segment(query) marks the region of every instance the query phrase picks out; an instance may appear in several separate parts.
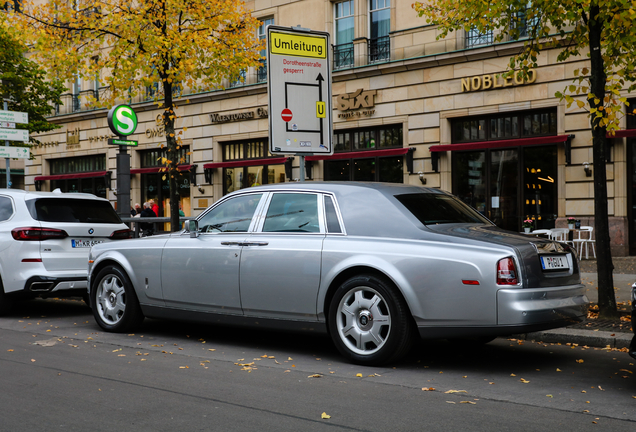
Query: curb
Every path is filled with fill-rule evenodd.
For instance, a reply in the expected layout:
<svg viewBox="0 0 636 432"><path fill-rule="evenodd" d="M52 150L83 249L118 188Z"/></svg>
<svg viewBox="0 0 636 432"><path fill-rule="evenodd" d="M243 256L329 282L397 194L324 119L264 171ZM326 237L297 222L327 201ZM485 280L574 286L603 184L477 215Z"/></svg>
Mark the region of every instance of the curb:
<svg viewBox="0 0 636 432"><path fill-rule="evenodd" d="M617 348L615 349L629 348L631 341L636 336L632 333L624 332L595 331L565 328L556 329L517 335L513 336L519 339L540 342L565 344L569 343L584 346L604 348Z"/></svg>

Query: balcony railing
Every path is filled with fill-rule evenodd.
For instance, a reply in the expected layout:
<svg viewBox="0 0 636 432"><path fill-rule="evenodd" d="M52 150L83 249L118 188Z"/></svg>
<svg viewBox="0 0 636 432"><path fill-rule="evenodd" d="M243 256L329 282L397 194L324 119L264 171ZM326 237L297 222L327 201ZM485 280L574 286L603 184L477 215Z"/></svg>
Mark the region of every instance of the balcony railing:
<svg viewBox="0 0 636 432"><path fill-rule="evenodd" d="M368 53L369 63L375 63L390 60L390 36L384 36L379 38L369 40Z"/></svg>
<svg viewBox="0 0 636 432"><path fill-rule="evenodd" d="M263 65L258 68L257 71L257 81L258 83L267 81L267 64L263 62Z"/></svg>
<svg viewBox="0 0 636 432"><path fill-rule="evenodd" d="M493 43L493 33L492 31L484 33L480 33L477 29L470 29L466 34L466 48L469 48L482 45L489 45Z"/></svg>
<svg viewBox="0 0 636 432"><path fill-rule="evenodd" d="M333 69L335 70L349 68L354 66L354 48L353 43L344 43L346 44L333 45Z"/></svg>

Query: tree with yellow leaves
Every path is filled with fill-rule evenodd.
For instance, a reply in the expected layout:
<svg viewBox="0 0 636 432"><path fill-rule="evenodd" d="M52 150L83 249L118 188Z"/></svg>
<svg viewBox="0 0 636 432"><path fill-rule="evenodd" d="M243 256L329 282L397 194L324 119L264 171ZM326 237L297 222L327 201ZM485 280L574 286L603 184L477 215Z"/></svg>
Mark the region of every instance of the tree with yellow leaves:
<svg viewBox="0 0 636 432"><path fill-rule="evenodd" d="M525 41L518 54L510 59L508 75L518 73L526 77L529 69L536 67L539 54L546 50L558 50L557 62L575 58L589 58L589 64L574 71L575 79L563 92L557 92L555 96L566 101L568 107L573 104L589 112L593 143L594 191L594 216L596 231L599 310L599 317L612 319L618 315L613 284L613 266L610 247L606 161L608 145L607 134L612 135L618 129L622 115L636 113L632 106L630 109L624 93L636 90L636 11L632 0L507 0L496 2L485 2L481 0L436 0L414 3L413 8L431 24L438 25L442 39L451 31L462 29L482 34L493 32L496 43L505 39Z"/></svg>
<svg viewBox="0 0 636 432"><path fill-rule="evenodd" d="M93 77L103 70L107 93L90 102L97 106L112 106L118 101L124 101L151 86L157 88L156 101L164 108L163 119L166 141L165 175L169 177L171 226L174 231L179 228L179 205L177 183L178 152L181 146L180 134L175 131L177 108L176 99L185 91L195 93L219 87L222 79L239 76L242 70L259 64L261 45L256 34L259 23L246 9L241 0L37 0L26 0L13 18L33 47L33 56L51 73L59 79L71 80L76 76Z"/></svg>

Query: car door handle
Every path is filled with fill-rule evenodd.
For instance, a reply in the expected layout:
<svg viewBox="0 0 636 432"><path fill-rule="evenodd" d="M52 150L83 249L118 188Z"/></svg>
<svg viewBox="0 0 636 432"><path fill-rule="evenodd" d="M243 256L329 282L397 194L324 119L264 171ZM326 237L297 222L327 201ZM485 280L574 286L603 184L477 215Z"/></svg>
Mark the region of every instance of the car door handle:
<svg viewBox="0 0 636 432"><path fill-rule="evenodd" d="M240 242L234 242L224 241L226 242L221 242L221 245L231 245L242 246L244 245Z"/></svg>
<svg viewBox="0 0 636 432"><path fill-rule="evenodd" d="M258 241L254 242L245 242L239 244L242 246L264 246L268 245L268 242L265 242Z"/></svg>

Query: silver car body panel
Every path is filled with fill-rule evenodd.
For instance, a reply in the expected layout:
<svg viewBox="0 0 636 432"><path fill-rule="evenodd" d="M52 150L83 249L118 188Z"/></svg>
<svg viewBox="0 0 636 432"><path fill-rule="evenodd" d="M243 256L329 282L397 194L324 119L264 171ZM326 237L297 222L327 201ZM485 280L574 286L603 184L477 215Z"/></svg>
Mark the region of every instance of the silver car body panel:
<svg viewBox="0 0 636 432"><path fill-rule="evenodd" d="M409 193L447 194L443 191L414 186L368 183L310 182L255 187L229 194L199 216L199 220L212 209L238 195L263 193L247 233L202 233L192 239L188 232L175 233L162 239L154 237L92 247L93 268L100 268L106 263L119 263L130 276L146 316L238 323L325 330L326 311L333 291L347 272L382 274L394 284L406 301L415 322L424 337L443 337L473 334L504 335L540 328L552 328L583 320L588 299L584 296L575 252L566 246L552 245L552 241L503 231L490 224L447 224L424 226L394 195ZM262 232L268 207L276 192L309 193L332 197L342 233L327 233L324 201L319 198L320 230L314 233L288 232ZM519 283L514 286L497 285L497 261L511 256L517 266ZM545 255L555 254L567 257L570 269L559 271L542 271L538 256L539 251Z"/></svg>

